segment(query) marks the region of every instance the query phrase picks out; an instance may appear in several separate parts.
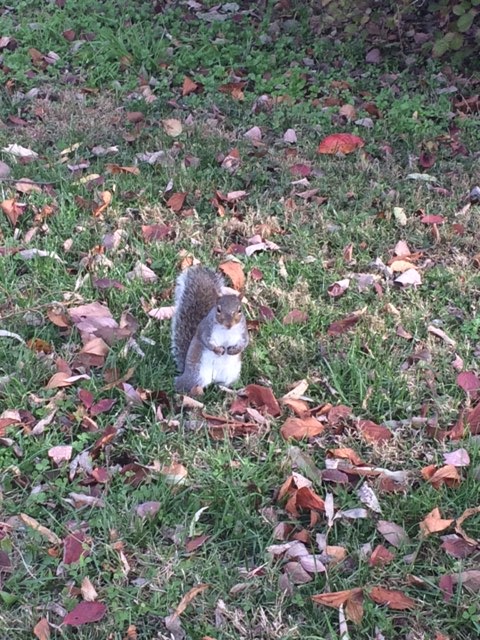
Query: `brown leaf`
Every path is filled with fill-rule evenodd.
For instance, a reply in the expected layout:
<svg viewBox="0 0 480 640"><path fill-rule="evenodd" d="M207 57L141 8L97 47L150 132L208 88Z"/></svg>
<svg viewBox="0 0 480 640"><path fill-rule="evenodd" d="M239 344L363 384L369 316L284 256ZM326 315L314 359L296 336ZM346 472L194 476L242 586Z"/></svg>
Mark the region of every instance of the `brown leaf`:
<svg viewBox="0 0 480 640"><path fill-rule="evenodd" d="M454 487L459 485L461 481L461 478L456 467L452 465L445 465L442 467L437 469L433 464L421 470L422 475L426 481L430 483L437 490L443 483L450 487Z"/></svg>
<svg viewBox="0 0 480 640"><path fill-rule="evenodd" d="M303 487L298 489L295 495L296 506L306 509L314 510L325 511L325 504L323 499L319 496L309 487Z"/></svg>
<svg viewBox="0 0 480 640"><path fill-rule="evenodd" d="M269 388L254 384L250 384L245 388L245 392L250 403L259 410L262 414L267 413L273 417L278 417L281 413L280 407L271 389Z"/></svg>
<svg viewBox="0 0 480 640"><path fill-rule="evenodd" d="M320 143L316 151L321 154L335 154L339 153L348 154L365 145L365 141L356 135L345 133L340 133L336 134L332 134L324 138Z"/></svg>
<svg viewBox="0 0 480 640"><path fill-rule="evenodd" d="M108 173L115 174L125 174L140 175L140 169L135 166L121 166L117 164L109 163L105 165L105 169Z"/></svg>
<svg viewBox="0 0 480 640"><path fill-rule="evenodd" d="M347 316L330 324L328 328L327 332L329 336L338 336L352 329L357 324L361 317L361 314L351 314Z"/></svg>
<svg viewBox="0 0 480 640"><path fill-rule="evenodd" d="M393 547L400 547L409 540L408 536L404 529L400 526L392 522L381 520L379 520L377 524L377 529Z"/></svg>
<svg viewBox="0 0 480 640"><path fill-rule="evenodd" d="M197 585L188 591L182 598L180 602L176 608L173 615L179 617L185 610L190 603L201 593L211 586L208 584L203 583Z"/></svg>
<svg viewBox="0 0 480 640"><path fill-rule="evenodd" d="M460 517L456 521L455 531L467 542L473 545L477 545L478 541L473 538L469 537L464 531L462 527L464 521L470 517L476 515L480 513L480 506L466 509Z"/></svg>
<svg viewBox="0 0 480 640"><path fill-rule="evenodd" d="M420 524L420 529L425 537L433 533L437 533L443 531L449 527L453 523L454 519L442 519L438 508L434 508L424 519Z"/></svg>
<svg viewBox="0 0 480 640"><path fill-rule="evenodd" d="M199 88L199 84L192 80L188 77L184 75L184 78L182 86L182 96L184 97L190 94L195 92Z"/></svg>
<svg viewBox="0 0 480 640"><path fill-rule="evenodd" d="M162 123L165 133L171 137L178 137L182 133L183 129L182 123L177 119L170 118L162 121Z"/></svg>
<svg viewBox="0 0 480 640"><path fill-rule="evenodd" d="M389 429L384 426L378 425L372 421L368 420L358 420L358 428L365 440L369 442L376 443L380 443L385 442L391 439L393 435Z"/></svg>
<svg viewBox="0 0 480 640"><path fill-rule="evenodd" d="M283 319L283 323L284 325L304 323L308 322L308 315L304 312L297 309L292 309Z"/></svg>
<svg viewBox="0 0 480 640"><path fill-rule="evenodd" d="M476 546L469 543L458 535L454 534L442 536L443 541L441 548L445 550L445 552L454 557L459 559L463 559L475 552Z"/></svg>
<svg viewBox="0 0 480 640"><path fill-rule="evenodd" d="M36 531L45 538L52 544L57 545L61 545L61 540L56 534L46 527L40 524L38 521L24 513L20 513L20 518L25 525L32 529Z"/></svg>
<svg viewBox="0 0 480 640"><path fill-rule="evenodd" d="M185 545L185 549L187 553L191 553L201 547L206 541L210 539L211 536L207 535L200 535L195 537L188 540Z"/></svg>
<svg viewBox="0 0 480 640"><path fill-rule="evenodd" d="M166 204L176 213L180 212L184 205L187 194L186 192L176 192L168 199Z"/></svg>
<svg viewBox="0 0 480 640"><path fill-rule="evenodd" d="M386 605L390 608L396 610L408 610L416 608L417 604L413 599L405 595L403 592L395 590L391 590L380 587L373 587L370 591L369 595L377 604Z"/></svg>
<svg viewBox="0 0 480 640"><path fill-rule="evenodd" d="M313 417L307 417L303 418L288 418L281 428L280 433L285 440L291 439L298 440L305 438L311 438L317 436L325 430L325 425L321 423Z"/></svg>
<svg viewBox="0 0 480 640"><path fill-rule="evenodd" d="M345 459L349 460L353 465L362 466L364 463L360 457L353 449L349 448L336 448L328 450L328 454L332 456L332 457Z"/></svg>
<svg viewBox="0 0 480 640"><path fill-rule="evenodd" d="M3 201L0 205L1 209L5 214L12 226L15 227L19 218L24 212L27 205L22 203L17 203L15 199L8 199Z"/></svg>
<svg viewBox="0 0 480 640"><path fill-rule="evenodd" d="M233 261L227 261L220 264L219 267L222 272L229 277L235 289L240 292L243 291L245 284L245 275L243 270L243 266L241 263L231 260Z"/></svg>
<svg viewBox="0 0 480 640"><path fill-rule="evenodd" d="M468 394L474 399L477 397L478 392L480 389L480 380L474 372L470 371L466 371L460 373L457 377L456 381L459 386Z"/></svg>
<svg viewBox="0 0 480 640"><path fill-rule="evenodd" d="M157 224L152 225L142 225L142 233L143 237L146 242L158 241L170 238L173 233L173 228L167 225Z"/></svg>
<svg viewBox="0 0 480 640"><path fill-rule="evenodd" d="M346 617L357 625L361 622L363 615L363 590L360 588L351 589L337 592L325 593L311 596L311 599L316 603L325 606L338 609L342 606L345 606Z"/></svg>
<svg viewBox="0 0 480 640"><path fill-rule="evenodd" d="M387 548L382 545L378 545L373 551L368 561L369 565L373 567L376 566L383 566L388 564L394 560L395 556L394 554L390 552Z"/></svg>
<svg viewBox="0 0 480 640"><path fill-rule="evenodd" d="M46 618L41 618L32 631L38 640L50 640L50 629L48 621Z"/></svg>
<svg viewBox="0 0 480 640"><path fill-rule="evenodd" d="M452 576L453 582L455 584L460 584L464 587L476 593L480 592L480 570L476 569L466 570Z"/></svg>

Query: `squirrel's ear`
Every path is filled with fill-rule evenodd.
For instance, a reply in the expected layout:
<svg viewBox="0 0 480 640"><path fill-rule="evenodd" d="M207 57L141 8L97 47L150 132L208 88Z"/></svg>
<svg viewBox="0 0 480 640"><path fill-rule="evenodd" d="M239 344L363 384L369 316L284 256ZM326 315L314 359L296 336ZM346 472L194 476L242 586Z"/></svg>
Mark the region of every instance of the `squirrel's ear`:
<svg viewBox="0 0 480 640"><path fill-rule="evenodd" d="M239 297L240 297L240 295L238 291L232 288L226 286L222 286L220 291L221 295L235 295Z"/></svg>

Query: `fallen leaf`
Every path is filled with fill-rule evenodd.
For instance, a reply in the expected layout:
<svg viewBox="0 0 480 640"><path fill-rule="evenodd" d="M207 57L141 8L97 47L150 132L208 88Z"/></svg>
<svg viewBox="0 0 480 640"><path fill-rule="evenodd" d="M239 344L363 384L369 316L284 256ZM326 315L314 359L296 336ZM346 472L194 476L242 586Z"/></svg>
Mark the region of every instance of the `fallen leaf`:
<svg viewBox="0 0 480 640"><path fill-rule="evenodd" d="M172 227L165 225L156 224L154 225L142 225L142 235L146 242L159 241L170 238L172 235Z"/></svg>
<svg viewBox="0 0 480 640"><path fill-rule="evenodd" d="M463 522L467 519L472 516L478 515L480 512L480 506L466 509L460 517L456 519L455 531L468 543L474 545L478 545L478 541L475 539L468 536L462 528Z"/></svg>
<svg viewBox="0 0 480 640"><path fill-rule="evenodd" d="M381 61L381 54L380 49L376 48L372 48L374 49L369 50L366 55L365 57L365 61L370 64L379 64Z"/></svg>
<svg viewBox="0 0 480 640"><path fill-rule="evenodd" d="M148 316L153 318L157 320L167 320L173 318L175 310L175 306L169 306L167 307L163 307L151 309L148 313Z"/></svg>
<svg viewBox="0 0 480 640"><path fill-rule="evenodd" d="M49 640L51 635L50 628L47 618L41 618L32 631L38 640Z"/></svg>
<svg viewBox="0 0 480 640"><path fill-rule="evenodd" d="M393 214L395 219L400 226L404 226L407 224L408 220L404 209L400 207L394 207L393 210Z"/></svg>
<svg viewBox="0 0 480 640"><path fill-rule="evenodd" d="M368 564L373 567L378 566L384 566L388 564L394 560L395 555L382 545L378 545L373 551L368 561Z"/></svg>
<svg viewBox="0 0 480 640"><path fill-rule="evenodd" d="M350 283L350 279L346 278L339 281L334 282L333 284L328 287L327 292L332 298L336 298L342 296L348 288Z"/></svg>
<svg viewBox="0 0 480 640"><path fill-rule="evenodd" d="M187 607L199 594L203 592L211 586L208 584L203 583L197 585L188 591L182 598L180 602L176 607L173 615L179 617L185 611Z"/></svg>
<svg viewBox="0 0 480 640"><path fill-rule="evenodd" d="M304 312L297 309L293 309L284 317L282 321L284 325L295 324L302 324L308 322L308 315Z"/></svg>
<svg viewBox="0 0 480 640"><path fill-rule="evenodd" d="M480 379L474 372L470 371L462 372L457 376L456 382L464 391L475 399L480 389Z"/></svg>
<svg viewBox="0 0 480 640"><path fill-rule="evenodd" d="M182 123L177 119L170 118L162 120L162 123L165 133L171 137L177 137L182 134L183 128Z"/></svg>
<svg viewBox="0 0 480 640"><path fill-rule="evenodd" d="M63 462L67 462L71 459L73 448L71 445L58 445L60 446L55 446L49 449L48 456L52 459L55 464L59 465Z"/></svg>
<svg viewBox="0 0 480 640"><path fill-rule="evenodd" d="M416 287L422 284L421 276L417 270L413 268L410 268L395 279L395 282L404 286L411 286Z"/></svg>
<svg viewBox="0 0 480 640"><path fill-rule="evenodd" d="M480 590L480 570L476 569L472 569L470 570L466 570L452 575L452 579L454 584L459 584L467 589L477 594Z"/></svg>
<svg viewBox="0 0 480 640"><path fill-rule="evenodd" d="M93 602L98 598L98 594L90 580L87 575L82 579L81 588L81 593L84 600L88 602Z"/></svg>
<svg viewBox="0 0 480 640"><path fill-rule="evenodd" d="M370 591L369 595L377 604L386 605L390 608L396 610L409 610L417 607L417 603L411 598L405 595L403 592L395 590L391 590L380 587L373 587Z"/></svg>
<svg viewBox="0 0 480 640"><path fill-rule="evenodd" d="M340 133L336 134L332 134L324 138L320 143L316 151L321 154L335 154L339 153L348 154L365 145L365 141L356 135L345 133Z"/></svg>
<svg viewBox="0 0 480 640"><path fill-rule="evenodd" d="M452 465L456 467L464 467L469 466L470 462L470 458L468 453L465 448L460 448L460 449L450 452L443 454L444 460L447 465Z"/></svg>
<svg viewBox="0 0 480 640"><path fill-rule="evenodd" d="M294 129L287 129L284 134L283 137L283 141L287 143L295 144L297 142L297 138L296 133Z"/></svg>
<svg viewBox="0 0 480 640"><path fill-rule="evenodd" d="M443 216L437 215L424 215L420 220L422 223L427 224L442 224L445 222L445 218Z"/></svg>
<svg viewBox="0 0 480 640"><path fill-rule="evenodd" d="M63 563L66 565L76 564L80 559L89 555L90 551L89 545L86 544L86 534L82 531L76 531L68 534L63 541Z"/></svg>
<svg viewBox="0 0 480 640"><path fill-rule="evenodd" d="M35 152L18 144L11 144L1 150L4 152L17 157L33 159L38 157L38 153Z"/></svg>
<svg viewBox="0 0 480 640"><path fill-rule="evenodd" d="M360 501L376 513L382 513L382 511L378 499L375 494L372 488L366 483L364 483L357 492Z"/></svg>
<svg viewBox="0 0 480 640"><path fill-rule="evenodd" d="M106 613L107 609L105 604L98 602L92 602L82 601L71 611L64 617L63 622L64 625L80 626L89 623L97 622L103 618Z"/></svg>
<svg viewBox="0 0 480 640"><path fill-rule="evenodd" d="M19 217L23 214L25 210L27 205L23 203L18 203L15 199L11 198L3 201L0 205L1 208L4 213L13 227L15 227L18 221Z"/></svg>
<svg viewBox="0 0 480 640"><path fill-rule="evenodd" d="M316 603L325 606L338 609L341 607L345 606L345 613L347 618L356 624L360 623L363 617L363 591L360 587L348 590L336 592L326 593L311 596L311 599Z"/></svg>
<svg viewBox="0 0 480 640"><path fill-rule="evenodd" d="M184 97L192 93L196 92L200 85L186 76L184 76L184 78L182 86L182 96Z"/></svg>
<svg viewBox="0 0 480 640"><path fill-rule="evenodd" d="M227 261L220 264L219 267L222 272L229 277L233 285L234 289L240 292L244 290L245 282L245 275L243 270L243 266L241 263L231 260L232 261Z"/></svg>
<svg viewBox="0 0 480 640"><path fill-rule="evenodd" d="M60 545L62 541L56 534L46 527L40 524L38 521L24 513L20 513L20 518L25 525L37 532L45 538L52 544L56 545Z"/></svg>
<svg viewBox="0 0 480 640"><path fill-rule="evenodd" d="M435 335L440 338L447 344L450 346L455 347L456 345L456 341L450 338L444 331L437 327L433 325L429 325L427 328L427 331L432 334Z"/></svg>
<svg viewBox="0 0 480 640"><path fill-rule="evenodd" d="M364 464L362 460L358 454L354 450L350 448L337 448L328 450L328 454L335 458L340 458L349 460L353 465L359 466Z"/></svg>
<svg viewBox="0 0 480 640"><path fill-rule="evenodd" d="M359 430L362 435L368 442L377 443L382 443L390 440L393 436L392 432L386 427L381 425L378 425L372 421L368 420L359 420L357 425Z"/></svg>
<svg viewBox="0 0 480 640"><path fill-rule="evenodd" d="M184 205L187 194L186 192L179 192L172 194L166 203L168 207L172 209L176 213L180 212Z"/></svg>
<svg viewBox="0 0 480 640"><path fill-rule="evenodd" d="M391 545L398 548L409 541L408 535L404 529L400 526L392 522L387 521L379 520L377 524L377 529Z"/></svg>
<svg viewBox="0 0 480 640"><path fill-rule="evenodd" d="M292 561L283 565L283 570L289 577L289 578L293 584L305 584L311 582L313 579L311 575L307 572L299 561Z"/></svg>
<svg viewBox="0 0 480 640"><path fill-rule="evenodd" d="M445 552L454 557L459 559L463 559L475 552L476 546L469 543L457 534L451 534L449 535L442 536L443 543L440 547L445 550Z"/></svg>
<svg viewBox="0 0 480 640"><path fill-rule="evenodd" d="M362 313L353 313L339 320L332 322L329 326L327 331L328 335L333 336L338 336L354 328L354 327L359 321L361 317Z"/></svg>
<svg viewBox="0 0 480 640"><path fill-rule="evenodd" d="M445 465L438 469L433 464L421 470L422 475L435 489L439 489L442 484L445 484L450 487L458 486L461 482L461 478L458 473L457 469L452 465Z"/></svg>
<svg viewBox="0 0 480 640"><path fill-rule="evenodd" d="M434 508L424 519L420 524L420 529L425 537L431 534L441 532L450 527L454 520L452 519L442 519L438 508Z"/></svg>
<svg viewBox="0 0 480 640"><path fill-rule="evenodd" d="M163 475L165 482L170 485L180 485L184 484L188 475L188 471L182 464L176 463L169 466L165 466L160 469L160 473Z"/></svg>
<svg viewBox="0 0 480 640"><path fill-rule="evenodd" d="M271 389L260 385L250 384L244 390L247 396L249 403L258 409L262 414L266 413L274 417L278 417L281 413L280 407Z"/></svg>
<svg viewBox="0 0 480 640"><path fill-rule="evenodd" d="M288 418L281 428L280 433L285 440L291 439L298 440L305 438L311 438L317 436L325 430L325 425L321 423L313 417L308 417L304 418Z"/></svg>
<svg viewBox="0 0 480 640"><path fill-rule="evenodd" d="M159 279L156 273L146 265L141 263L142 262L137 262L133 270L127 273L126 277L131 280L137 279L141 280L145 283L154 283Z"/></svg>
<svg viewBox="0 0 480 640"><path fill-rule="evenodd" d="M296 176L307 177L311 175L312 171L311 167L305 164L295 164L290 167L290 173L294 176Z"/></svg>
<svg viewBox="0 0 480 640"><path fill-rule="evenodd" d="M253 141L260 141L262 137L262 133L260 128L258 126L254 126L246 132L244 133L244 137Z"/></svg>

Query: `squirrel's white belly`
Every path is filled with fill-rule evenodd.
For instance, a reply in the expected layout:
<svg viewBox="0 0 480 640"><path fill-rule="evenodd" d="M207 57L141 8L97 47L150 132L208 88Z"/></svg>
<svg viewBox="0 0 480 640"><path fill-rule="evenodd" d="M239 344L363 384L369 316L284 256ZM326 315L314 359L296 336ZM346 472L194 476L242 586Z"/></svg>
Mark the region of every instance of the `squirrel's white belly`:
<svg viewBox="0 0 480 640"><path fill-rule="evenodd" d="M212 351L205 349L202 354L199 375L201 381L199 384L203 387L213 383L227 385L231 385L239 379L241 368L241 354L229 355L226 352L227 347L237 345L242 339L242 328L240 323L229 329L220 325L214 329L210 338L212 343L225 348L225 352L223 355L217 355Z"/></svg>

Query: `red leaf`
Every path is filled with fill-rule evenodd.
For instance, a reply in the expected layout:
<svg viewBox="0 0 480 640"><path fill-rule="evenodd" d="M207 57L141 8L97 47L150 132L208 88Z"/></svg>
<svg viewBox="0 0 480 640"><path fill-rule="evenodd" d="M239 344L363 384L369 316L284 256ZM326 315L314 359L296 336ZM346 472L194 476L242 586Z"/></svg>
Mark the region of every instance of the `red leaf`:
<svg viewBox="0 0 480 640"><path fill-rule="evenodd" d="M78 396L83 405L85 406L87 410L90 409L94 402L94 398L93 394L89 391L85 389L80 389L78 393Z"/></svg>
<svg viewBox="0 0 480 640"><path fill-rule="evenodd" d="M107 608L105 604L98 602L94 602L82 601L73 610L66 615L62 623L66 625L79 626L88 623L97 622L103 618L107 610Z"/></svg>
<svg viewBox="0 0 480 640"><path fill-rule="evenodd" d="M340 133L334 134L328 136L321 141L316 151L321 154L335 154L339 153L348 154L365 145L365 141L356 135L345 133Z"/></svg>
<svg viewBox="0 0 480 640"><path fill-rule="evenodd" d="M106 398L101 400L93 405L90 410L90 415L93 417L102 413L108 412L112 408L117 401L114 399L110 399Z"/></svg>
<svg viewBox="0 0 480 640"><path fill-rule="evenodd" d="M269 388L254 384L250 384L245 389L249 402L255 406L261 413L265 412L274 417L278 417L281 412L279 405L271 389Z"/></svg>
<svg viewBox="0 0 480 640"><path fill-rule="evenodd" d="M390 552L387 548L382 545L378 545L374 550L371 555L368 562L370 566L383 566L389 564L395 558L394 554Z"/></svg>
<svg viewBox="0 0 480 640"><path fill-rule="evenodd" d="M471 371L466 371L468 372L463 372L458 375L456 381L459 386L468 394L475 398L477 395L477 393L480 389L480 380L475 373Z"/></svg>
<svg viewBox="0 0 480 640"><path fill-rule="evenodd" d="M84 544L86 537L84 532L79 531L77 532L68 534L64 539L63 558L63 563L67 565L70 564L74 564L78 562L80 558L85 557L89 555L89 549L84 546Z"/></svg>
<svg viewBox="0 0 480 640"><path fill-rule="evenodd" d="M294 176L306 177L310 176L312 171L310 166L303 164L296 164L290 167L290 173Z"/></svg>
<svg viewBox="0 0 480 640"><path fill-rule="evenodd" d="M191 553L202 546L210 537L209 535L200 535L195 537L188 540L185 545L185 549L187 553Z"/></svg>
<svg viewBox="0 0 480 640"><path fill-rule="evenodd" d="M270 321L274 319L275 315L273 311L270 307L261 305L259 308L259 316L260 320L265 321Z"/></svg>
<svg viewBox="0 0 480 640"><path fill-rule="evenodd" d="M445 218L443 216L439 215L425 215L419 220L423 223L426 224L442 224L445 222Z"/></svg>

